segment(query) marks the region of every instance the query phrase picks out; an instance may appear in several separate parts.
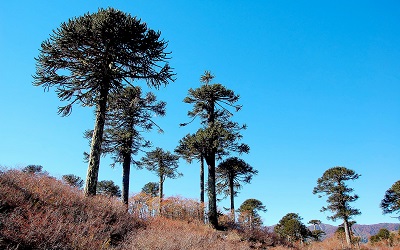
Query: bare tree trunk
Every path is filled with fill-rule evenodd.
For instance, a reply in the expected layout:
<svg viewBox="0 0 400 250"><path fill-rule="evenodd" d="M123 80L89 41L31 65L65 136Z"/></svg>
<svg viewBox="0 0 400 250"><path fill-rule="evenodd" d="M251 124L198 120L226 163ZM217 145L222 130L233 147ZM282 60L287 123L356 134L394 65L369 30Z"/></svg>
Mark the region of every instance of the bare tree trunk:
<svg viewBox="0 0 400 250"><path fill-rule="evenodd" d="M218 218L216 200L217 200L216 193L216 185L215 170L216 148L210 148L207 153L206 160L208 167L208 197L209 207L208 216L209 222L214 229L218 229ZM208 114L208 119L207 124L209 128L213 128L215 120L215 102L213 101L210 105L211 108ZM209 139L210 141L209 145L213 145L216 139L213 133Z"/></svg>
<svg viewBox="0 0 400 250"><path fill-rule="evenodd" d="M96 106L96 118L95 123L94 130L91 143L91 149L89 158L89 162L84 192L86 196L92 195L96 195L96 190L98 178L99 166L100 166L101 146L103 137L103 133L105 122L105 116L106 112L107 100L109 88L109 84L105 84L100 90L100 96L98 102Z"/></svg>
<svg viewBox="0 0 400 250"><path fill-rule="evenodd" d="M214 229L218 229L218 218L217 211L216 198L215 177L215 153L213 152L208 156L207 155L206 160L208 167L208 207L209 205L208 218L209 222Z"/></svg>
<svg viewBox="0 0 400 250"><path fill-rule="evenodd" d="M204 158L203 154L201 154L200 159L200 193L201 213L201 218L200 218L203 223L204 221Z"/></svg>
<svg viewBox="0 0 400 250"><path fill-rule="evenodd" d="M124 153L123 158L123 163L122 186L122 200L125 205L126 205L126 209L128 210L129 189L130 183L130 173L131 157L130 153Z"/></svg>
<svg viewBox="0 0 400 250"><path fill-rule="evenodd" d="M229 184L230 200L230 207L231 213L233 217L233 222L235 222L235 218L234 203L234 181L232 176L229 176Z"/></svg>
<svg viewBox="0 0 400 250"><path fill-rule="evenodd" d="M351 238L349 224L347 220L348 219L344 219L344 225L345 233L346 241L348 246L351 246Z"/></svg>
<svg viewBox="0 0 400 250"><path fill-rule="evenodd" d="M164 176L160 175L159 180L159 214L160 216L162 211L162 207L163 191L163 177Z"/></svg>

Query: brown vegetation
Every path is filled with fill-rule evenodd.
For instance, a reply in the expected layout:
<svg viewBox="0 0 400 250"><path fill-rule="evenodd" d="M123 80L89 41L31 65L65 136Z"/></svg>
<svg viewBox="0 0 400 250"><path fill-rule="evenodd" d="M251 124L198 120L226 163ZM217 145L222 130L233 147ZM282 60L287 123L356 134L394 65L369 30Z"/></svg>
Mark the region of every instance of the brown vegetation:
<svg viewBox="0 0 400 250"><path fill-rule="evenodd" d="M125 238L128 233L144 226L142 222L131 215L126 213L124 207L117 200L103 196L85 197L83 193L77 189L73 188L50 176L25 173L15 170L9 170L0 174L0 249L99 249L116 245Z"/></svg>
<svg viewBox="0 0 400 250"><path fill-rule="evenodd" d="M196 201L179 197L170 197L163 200L162 216L158 216L158 199L141 193L130 198L128 214L126 208L118 198L102 196L85 197L82 191L65 184L58 180L45 174L24 173L17 170L7 170L0 173L0 249L133 249L273 249L277 250L290 249L304 249L313 250L322 249L331 250L344 248L344 240L337 237L332 237L321 242L301 243L295 243L291 245L266 228L249 228L233 222L228 215L221 216L219 223L224 226L225 231L216 231L202 222L202 212L205 205ZM374 249L393 250L400 249L400 237L396 231L392 241L378 242L373 244L355 245L354 249Z"/></svg>

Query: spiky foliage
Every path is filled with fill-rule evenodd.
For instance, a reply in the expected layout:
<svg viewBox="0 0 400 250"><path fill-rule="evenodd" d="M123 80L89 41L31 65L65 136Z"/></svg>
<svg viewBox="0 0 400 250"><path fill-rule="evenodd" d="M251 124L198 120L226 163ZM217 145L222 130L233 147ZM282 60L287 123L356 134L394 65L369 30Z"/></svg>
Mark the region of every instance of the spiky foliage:
<svg viewBox="0 0 400 250"><path fill-rule="evenodd" d="M314 187L313 194L321 194L317 197L321 198L324 194L328 197L327 199L328 207L322 207L321 212L329 210L334 214L332 216L328 216L328 219L335 221L343 218L347 244L350 245L351 241L350 229L349 220L354 216L361 214L359 210L351 207L350 203L355 201L359 198L357 194L351 195L354 189L347 186L345 182L350 180L354 180L358 179L360 175L351 170L344 167L337 166L329 169L325 171L322 177L317 180L317 185L318 186Z"/></svg>
<svg viewBox="0 0 400 250"><path fill-rule="evenodd" d="M62 178L63 182L64 182L69 185L76 188L80 189L82 188L84 184L84 180L83 180L78 176L71 174L67 174L69 175L63 175Z"/></svg>
<svg viewBox="0 0 400 250"><path fill-rule="evenodd" d="M97 189L97 193L100 194L104 195L109 196L121 197L121 191L119 186L115 184L112 180L105 180L98 182Z"/></svg>
<svg viewBox="0 0 400 250"><path fill-rule="evenodd" d="M229 120L233 113L228 110L229 106L237 111L241 110L241 106L236 104L240 97L232 91L219 84L209 84L213 77L207 70L200 80L205 84L196 89L189 89L188 95L183 102L193 105L193 109L188 112L188 116L192 118L192 122L198 116L205 128L198 132L197 136L204 139L205 147L204 158L207 164L208 170L208 219L213 228L218 228L217 210L216 201L215 163L217 158L228 155L230 151L233 151L241 153L249 151L249 146L238 142L242 137L240 131L246 128L245 124L241 126L237 123ZM182 127L189 123L183 123Z"/></svg>
<svg viewBox="0 0 400 250"><path fill-rule="evenodd" d="M400 180L394 183L385 193L384 198L381 202L380 207L381 207L384 214L393 213L400 213ZM400 221L400 216L398 216L398 217Z"/></svg>
<svg viewBox="0 0 400 250"><path fill-rule="evenodd" d="M160 132L162 132L161 128L152 120L156 116L164 116L166 103L161 101L157 102L156 97L153 93L148 93L142 97L142 92L140 87L130 87L130 86L118 93L112 93L109 97L109 103L106 114L106 118L102 148L102 154L111 154L114 161L112 166L118 163L122 164L123 173L122 178L122 200L124 204L128 205L130 173L131 165L135 164L134 157L141 149L151 147L151 141L145 140L141 132L146 131L150 131L153 127L157 127ZM92 131L87 131L85 136L90 140Z"/></svg>
<svg viewBox="0 0 400 250"><path fill-rule="evenodd" d="M261 217L260 216L258 212L260 211L262 212L266 212L267 210L265 206L264 206L262 202L256 199L246 199L241 205L238 210L239 214L239 223L251 229L253 229L262 225Z"/></svg>
<svg viewBox="0 0 400 250"><path fill-rule="evenodd" d="M283 217L275 227L274 230L276 233L282 237L286 238L289 242L303 241L312 235L309 229L301 222L302 218L298 214L294 213L288 213Z"/></svg>
<svg viewBox="0 0 400 250"><path fill-rule="evenodd" d="M128 14L112 8L97 10L99 11L92 14L88 13L80 17L73 18L64 23L51 34L49 38L42 43L40 53L36 60L36 72L34 86L42 86L46 90L54 87L60 100L65 101L66 105L59 108L59 114L66 116L71 113L73 104L80 104L84 106L96 106L96 116L90 153L88 170L85 191L85 195L95 195L100 161L101 147L107 102L110 92L120 92L126 84L130 84L135 80L144 79L149 86L158 88L159 86L168 84L172 79L173 75L167 62L168 53L164 52L168 43L160 38L160 33L147 28L146 24Z"/></svg>
<svg viewBox="0 0 400 250"><path fill-rule="evenodd" d="M159 192L159 184L155 182L149 182L143 186L142 191L142 192L151 196L152 197L156 197Z"/></svg>
<svg viewBox="0 0 400 250"><path fill-rule="evenodd" d="M192 163L193 160L197 158L200 163L200 202L204 204L204 159L206 147L205 138L201 138L201 129L195 134L188 134L183 138L179 142L178 146L174 150L176 154L177 154L187 161L188 163Z"/></svg>
<svg viewBox="0 0 400 250"><path fill-rule="evenodd" d="M163 191L163 186L166 178L174 179L182 176L182 174L177 171L178 165L179 156L175 155L168 151L165 151L158 147L154 150L146 153L146 156L142 157L141 160L140 165L145 167L149 170L156 173L159 178L159 199L160 203L159 210L161 212L162 205Z"/></svg>
<svg viewBox="0 0 400 250"><path fill-rule="evenodd" d="M31 174L38 174L43 173L43 167L40 165L29 165L25 167L22 169L22 173L23 172Z"/></svg>
<svg viewBox="0 0 400 250"><path fill-rule="evenodd" d="M224 194L224 197L230 196L230 205L231 213L234 214L234 208L235 210L234 201L234 197L237 196L238 192L242 187L242 183L250 183L252 179L253 175L258 174L258 171L254 169L254 168L243 160L236 157L231 157L226 159L219 164L216 169L216 177L217 181L216 185L217 189L217 193Z"/></svg>

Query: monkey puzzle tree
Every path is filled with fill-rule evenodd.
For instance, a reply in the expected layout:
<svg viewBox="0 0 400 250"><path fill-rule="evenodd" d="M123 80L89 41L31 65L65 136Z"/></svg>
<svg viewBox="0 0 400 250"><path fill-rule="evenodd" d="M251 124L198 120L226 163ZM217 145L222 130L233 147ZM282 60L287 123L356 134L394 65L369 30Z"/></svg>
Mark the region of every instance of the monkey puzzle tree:
<svg viewBox="0 0 400 250"><path fill-rule="evenodd" d="M216 158L229 154L229 151L235 151L240 153L249 151L249 145L237 143L242 137L240 130L246 128L246 125L240 127L238 123L229 121L229 118L233 115L227 108L232 107L238 111L242 107L234 104L239 100L239 96L232 91L219 84L209 84L213 77L207 70L200 80L205 84L196 89L189 89L188 95L184 100L185 103L193 104L193 109L188 112L188 116L193 118L192 122L196 117L200 117L201 123L205 126L204 129L198 132L197 136L204 138L205 148L204 156L208 169L208 219L213 228L218 228L217 208L216 203L217 200L216 195L215 169ZM189 124L185 123L182 126Z"/></svg>
<svg viewBox="0 0 400 250"><path fill-rule="evenodd" d="M133 81L142 79L146 81L148 86L157 88L162 85L167 85L172 79L173 75L167 62L168 53L164 52L168 43L160 38L160 33L148 28L146 24L128 14L112 8L98 10L99 11L92 14L88 13L80 17L74 18L61 24L59 28L53 31L49 38L42 43L40 53L36 60L36 72L33 85L38 86L43 86L45 90L55 86L59 100L68 102L65 106L59 107L59 114L66 117L71 113L73 104L80 104L84 106L95 106L96 114L94 129L91 146L85 191L85 195L95 195L100 161L101 148L107 103L110 92L119 92L127 85L132 85Z"/></svg>
<svg viewBox="0 0 400 250"><path fill-rule="evenodd" d="M262 202L256 199L246 199L241 205L238 210L239 214L239 222L243 225L248 227L251 229L262 225L261 217L258 213L259 211L266 212L267 210L265 206L264 206Z"/></svg>
<svg viewBox="0 0 400 250"><path fill-rule="evenodd" d="M143 186L142 191L142 192L147 194L151 196L152 197L156 197L159 192L159 184L155 182L149 182Z"/></svg>
<svg viewBox="0 0 400 250"><path fill-rule="evenodd" d="M382 208L383 214L394 213L400 213L400 180L394 183L385 193L383 200L381 202L380 207ZM396 217L400 220L400 216Z"/></svg>
<svg viewBox="0 0 400 250"><path fill-rule="evenodd" d="M121 191L119 186L115 184L112 180L105 180L98 182L97 189L97 193L100 194L104 195L109 196L121 197Z"/></svg>
<svg viewBox="0 0 400 250"><path fill-rule="evenodd" d="M40 165L29 165L25 167L22 170L22 172L32 174L39 174L43 173L43 167Z"/></svg>
<svg viewBox="0 0 400 250"><path fill-rule="evenodd" d="M69 175L64 175L62 176L62 180L67 184L73 187L80 189L82 188L84 184L84 180L83 180L78 176L71 174L67 174Z"/></svg>
<svg viewBox="0 0 400 250"><path fill-rule="evenodd" d="M308 238L311 234L310 230L301 222L302 218L298 214L294 213L288 213L283 217L275 227L274 230L276 233L282 237L286 238L289 242L303 241Z"/></svg>
<svg viewBox="0 0 400 250"><path fill-rule="evenodd" d="M351 170L344 167L337 166L329 169L325 171L322 177L317 180L317 185L318 186L314 187L313 194L320 194L322 193L328 197L327 200L328 206L321 209L321 213L328 210L335 214L327 218L335 221L338 219L343 219L343 222L347 244L350 245L351 241L350 227L349 220L354 216L361 214L359 210L351 207L349 203L355 201L359 198L357 194L351 195L354 190L346 185L345 181L358 179L360 175ZM320 195L318 197L320 198L324 195Z"/></svg>
<svg viewBox="0 0 400 250"><path fill-rule="evenodd" d="M311 232L311 237L316 241L320 241L321 237L326 234L321 228L320 226L321 222L320 220L311 220L307 223L313 225L313 230ZM318 230L317 228L318 225Z"/></svg>
<svg viewBox="0 0 400 250"><path fill-rule="evenodd" d="M118 93L111 93L109 97L109 103L107 109L103 140L101 147L102 154L111 154L114 161L112 167L117 163L121 163L123 168L122 183L122 200L124 204L128 205L129 186L130 176L130 166L136 162L132 157L142 148L150 147L151 142L144 139L139 131L149 131L155 126L161 130L157 124L153 120L154 116L165 116L165 102L156 102L155 94L149 93L142 97L142 92L140 87L132 87L128 86ZM87 132L86 137L90 140L92 132Z"/></svg>
<svg viewBox="0 0 400 250"><path fill-rule="evenodd" d="M216 169L216 178L217 182L216 185L217 189L217 193L224 193L225 197L230 196L230 206L231 212L234 217L234 197L237 196L238 190L242 188L241 182L250 183L254 174L255 175L259 172L243 160L236 157L231 157L226 159L219 164Z"/></svg>
<svg viewBox="0 0 400 250"><path fill-rule="evenodd" d="M204 139L206 138L201 138L201 128L198 133L194 134L187 134L184 138L180 139L179 144L175 149L174 152L187 161L189 164L192 163L193 159L198 159L200 163L200 202L204 203L204 163L205 147L206 145Z"/></svg>
<svg viewBox="0 0 400 250"><path fill-rule="evenodd" d="M170 178L174 179L183 175L177 171L178 165L179 156L173 154L168 151L165 151L158 147L154 150L146 153L146 156L142 157L141 160L140 165L145 167L149 170L156 173L159 178L159 213L161 214L162 203L163 195L163 185L166 178Z"/></svg>

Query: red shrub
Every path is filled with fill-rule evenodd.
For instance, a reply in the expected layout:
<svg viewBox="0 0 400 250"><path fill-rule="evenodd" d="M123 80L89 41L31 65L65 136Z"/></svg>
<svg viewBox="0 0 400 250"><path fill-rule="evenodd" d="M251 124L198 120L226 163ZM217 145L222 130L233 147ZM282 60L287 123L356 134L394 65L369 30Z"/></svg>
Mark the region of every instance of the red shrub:
<svg viewBox="0 0 400 250"><path fill-rule="evenodd" d="M124 206L117 200L101 196L85 197L81 191L70 187L52 177L25 173L15 170L9 170L0 174L0 248L27 249L98 249L117 244L133 229L141 226L140 222L132 216L125 212Z"/></svg>

